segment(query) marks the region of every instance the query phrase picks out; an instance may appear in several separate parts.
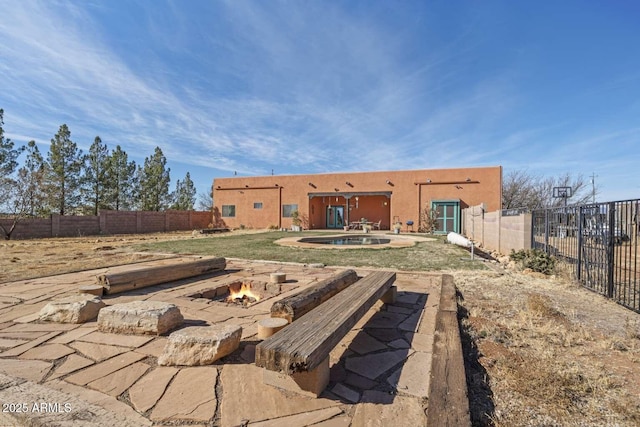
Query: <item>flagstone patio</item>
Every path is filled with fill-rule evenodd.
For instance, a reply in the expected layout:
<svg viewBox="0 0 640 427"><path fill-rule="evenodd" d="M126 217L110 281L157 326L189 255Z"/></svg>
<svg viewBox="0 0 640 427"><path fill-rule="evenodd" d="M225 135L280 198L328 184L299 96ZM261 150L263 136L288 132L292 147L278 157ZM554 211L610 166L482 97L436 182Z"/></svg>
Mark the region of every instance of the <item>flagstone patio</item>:
<svg viewBox="0 0 640 427"><path fill-rule="evenodd" d="M441 300L442 275L422 273L397 273L398 298L394 304L377 303L330 353L330 384L318 399L263 384L263 370L254 365L254 353L257 342L257 322L268 317L271 305L280 298L293 294L336 273L339 269L317 268L294 264L228 260L225 273L198 277L103 297L107 306L118 303L145 300L170 302L178 306L185 319L184 326L221 324L239 325L243 328L240 349L208 366L158 366L157 360L167 341L167 336L129 335L99 332L95 321L79 324L38 323L37 313L48 301L77 293L80 286L95 283L95 277L108 271L102 269L2 284L0 288L0 400L3 404L0 423L32 420L43 424L144 426L156 424L218 426L383 426L387 424L413 426L426 424L436 320ZM244 308L229 306L208 299L188 297L232 280L247 278L267 282L274 271L287 274L281 294ZM172 260L161 260L108 269L112 272L166 264ZM356 270L360 276L367 270Z"/></svg>

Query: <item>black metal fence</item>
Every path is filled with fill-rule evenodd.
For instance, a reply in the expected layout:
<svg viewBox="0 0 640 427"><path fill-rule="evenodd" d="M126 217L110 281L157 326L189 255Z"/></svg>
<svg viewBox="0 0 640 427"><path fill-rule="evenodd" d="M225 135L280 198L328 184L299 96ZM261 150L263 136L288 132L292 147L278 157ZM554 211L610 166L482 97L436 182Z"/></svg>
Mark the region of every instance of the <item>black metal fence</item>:
<svg viewBox="0 0 640 427"><path fill-rule="evenodd" d="M639 256L638 239L640 231L640 199L544 209L532 211L532 246L543 250L571 264L581 285L610 298L633 311L640 312L640 299Z"/></svg>

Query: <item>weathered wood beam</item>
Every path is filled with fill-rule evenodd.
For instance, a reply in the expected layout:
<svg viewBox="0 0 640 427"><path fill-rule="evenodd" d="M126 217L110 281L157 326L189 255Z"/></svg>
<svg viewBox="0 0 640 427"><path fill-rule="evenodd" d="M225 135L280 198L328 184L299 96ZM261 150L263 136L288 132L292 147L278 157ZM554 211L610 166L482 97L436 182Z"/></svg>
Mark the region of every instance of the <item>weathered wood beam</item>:
<svg viewBox="0 0 640 427"><path fill-rule="evenodd" d="M285 318L290 323L299 318L357 281L358 277L354 270L346 270L331 277L321 281L297 294L282 299L274 303L271 308L271 318Z"/></svg>
<svg viewBox="0 0 640 427"><path fill-rule="evenodd" d="M443 275L441 289L441 295L439 309L436 320L430 381L428 408L426 413L428 425L451 427L471 426L465 370L457 312L456 291L452 275Z"/></svg>
<svg viewBox="0 0 640 427"><path fill-rule="evenodd" d="M166 265L149 267L132 271L117 273L97 275L97 283L105 289L105 294L111 294L123 292L155 285L214 272L224 270L226 266L226 259L221 257L215 257Z"/></svg>
<svg viewBox="0 0 640 427"><path fill-rule="evenodd" d="M270 370L282 372L290 375L297 372L311 371L321 363L328 356L331 351L359 320L390 288L395 281L396 274L392 272L373 272L358 281L330 299L301 317L293 324L283 329L256 346L255 361L256 365Z"/></svg>

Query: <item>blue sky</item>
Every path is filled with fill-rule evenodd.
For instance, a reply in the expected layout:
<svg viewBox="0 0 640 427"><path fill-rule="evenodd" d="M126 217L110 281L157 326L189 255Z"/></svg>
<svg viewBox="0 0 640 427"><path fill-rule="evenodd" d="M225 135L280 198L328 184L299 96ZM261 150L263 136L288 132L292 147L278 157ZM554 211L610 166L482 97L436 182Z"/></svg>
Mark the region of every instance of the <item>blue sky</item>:
<svg viewBox="0 0 640 427"><path fill-rule="evenodd" d="M159 145L169 162L173 187L189 170L200 192L208 191L213 178L231 176L359 171L503 165L504 171L525 170L535 175L596 174L600 200L640 198L640 3L635 1L325 1L104 0L62 1L0 0L0 108L4 108L5 134L21 145L34 138L43 153L61 124L68 124L73 139L85 152L97 134L112 149L119 144L139 165Z"/></svg>

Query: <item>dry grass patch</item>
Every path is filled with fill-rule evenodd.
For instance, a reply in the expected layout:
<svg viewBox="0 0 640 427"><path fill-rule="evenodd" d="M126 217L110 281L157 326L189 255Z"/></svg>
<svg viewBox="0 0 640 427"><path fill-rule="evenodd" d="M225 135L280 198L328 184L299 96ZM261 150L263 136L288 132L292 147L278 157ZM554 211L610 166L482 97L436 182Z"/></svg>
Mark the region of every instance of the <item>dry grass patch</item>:
<svg viewBox="0 0 640 427"><path fill-rule="evenodd" d="M470 341L465 346L466 365L473 424L499 426L540 426L544 425L585 426L601 425L634 426L640 424L640 397L637 392L640 375L636 314L590 292L557 279L548 279L513 273L455 272L456 284L461 292L463 337Z"/></svg>

